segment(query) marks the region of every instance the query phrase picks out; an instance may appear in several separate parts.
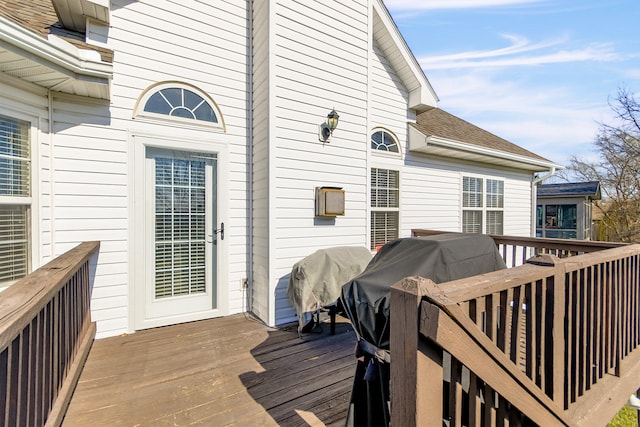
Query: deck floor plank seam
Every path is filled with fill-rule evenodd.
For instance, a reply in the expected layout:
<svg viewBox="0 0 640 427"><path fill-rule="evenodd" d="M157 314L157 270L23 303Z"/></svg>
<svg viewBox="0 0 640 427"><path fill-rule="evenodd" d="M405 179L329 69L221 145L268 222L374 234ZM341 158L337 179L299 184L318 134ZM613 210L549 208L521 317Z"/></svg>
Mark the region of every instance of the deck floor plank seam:
<svg viewBox="0 0 640 427"><path fill-rule="evenodd" d="M309 419L327 425L344 424L355 370L354 346L356 338L347 320L339 319L336 335L330 335L328 325L324 325L322 333L298 335L296 325L278 329L268 327L245 314L141 331L134 334L97 340L91 351L63 423L65 427L86 426L227 425L231 426L256 425L309 425Z"/></svg>

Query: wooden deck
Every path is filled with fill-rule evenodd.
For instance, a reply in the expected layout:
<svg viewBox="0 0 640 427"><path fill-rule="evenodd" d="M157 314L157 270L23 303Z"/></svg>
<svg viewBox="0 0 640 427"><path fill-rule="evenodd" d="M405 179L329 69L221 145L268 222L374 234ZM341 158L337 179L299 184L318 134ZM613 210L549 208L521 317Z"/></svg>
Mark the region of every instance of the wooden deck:
<svg viewBox="0 0 640 427"><path fill-rule="evenodd" d="M336 336L329 335L329 324L324 325L322 334L306 334L300 339L294 326L281 329L270 328L246 314L147 330L128 335L98 340L93 345L63 422L63 426L144 426L205 425L209 426L344 425L355 367L353 351L356 339L349 322L339 317Z"/></svg>
<svg viewBox="0 0 640 427"><path fill-rule="evenodd" d="M392 286L392 291L391 354L399 353L391 367L391 416L393 425L475 425L482 419L487 426L518 425L604 425L638 388L640 371L640 245L606 246L558 240L492 236L509 269L438 284L422 278L406 278ZM0 424L9 427L23 425L108 426L208 425L344 425L355 364L352 352L356 336L343 319L334 337L327 333L299 338L295 327L272 329L245 315L159 328L93 342L96 327L90 321L90 264L97 254L98 242L85 242L45 265L4 291L0 314Z"/></svg>

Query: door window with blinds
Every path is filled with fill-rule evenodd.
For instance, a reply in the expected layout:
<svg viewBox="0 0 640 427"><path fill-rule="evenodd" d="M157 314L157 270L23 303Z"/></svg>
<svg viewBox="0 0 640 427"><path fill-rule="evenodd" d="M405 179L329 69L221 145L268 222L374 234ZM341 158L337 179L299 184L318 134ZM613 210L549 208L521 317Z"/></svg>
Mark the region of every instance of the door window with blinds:
<svg viewBox="0 0 640 427"><path fill-rule="evenodd" d="M399 178L399 171L379 168L372 168L371 173L371 249L374 250L390 241L399 238L399 195L400 191Z"/></svg>
<svg viewBox="0 0 640 427"><path fill-rule="evenodd" d="M31 185L30 178L31 173L30 148L30 123L0 115L0 286L9 284L25 276L30 271L30 249L29 245L30 229Z"/></svg>
<svg viewBox="0 0 640 427"><path fill-rule="evenodd" d="M462 231L468 233L503 234L504 222L504 180L488 179L477 177L463 176L462 201Z"/></svg>
<svg viewBox="0 0 640 427"><path fill-rule="evenodd" d="M206 209L207 185L207 166L214 160L204 156L197 156L186 153L179 157L172 151L170 155L155 157L155 298L162 298L202 293L206 292L206 266L207 262L206 237L207 214Z"/></svg>

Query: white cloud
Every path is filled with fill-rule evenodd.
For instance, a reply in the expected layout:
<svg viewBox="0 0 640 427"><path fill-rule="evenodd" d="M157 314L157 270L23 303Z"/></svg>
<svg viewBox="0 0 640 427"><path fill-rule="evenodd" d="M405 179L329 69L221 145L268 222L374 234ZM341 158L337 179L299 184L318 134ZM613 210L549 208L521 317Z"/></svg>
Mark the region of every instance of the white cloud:
<svg viewBox="0 0 640 427"><path fill-rule="evenodd" d="M502 38L506 39L512 43L509 46L497 49L477 51L468 51L452 54L436 56L431 56L423 58L424 61L429 61L438 62L442 61L447 62L459 60L476 59L482 59L486 58L517 54L541 49L558 45L567 40L555 40L533 44L525 37L519 35L507 34L503 34Z"/></svg>
<svg viewBox="0 0 640 427"><path fill-rule="evenodd" d="M566 164L573 155L588 159L594 156L593 145L600 123L608 123L612 120L607 98L618 85L631 84L640 80L640 68L636 60L640 56L632 50L623 51L626 41L606 36L620 31L613 20L615 31L606 31L607 25L590 32L584 32L578 21L564 20L554 29L546 25L547 17L556 17L560 13L573 17L577 12L599 16L605 12L600 2L552 2L548 0L383 0L394 16L415 32L418 45L429 46L421 35L427 13L431 13L438 21L429 21L431 26L449 25L446 20L451 16L474 19L481 8L485 25L491 19L492 24L483 29L483 38L502 26L520 34L507 33L499 34L503 41L496 46L495 40L485 39L485 46L474 50L457 51L436 55L416 51L418 60L440 98L439 107L499 136L560 164ZM504 21L514 9L518 18L531 14L540 19L530 19L528 24L514 29ZM458 33L452 32L447 35L455 42ZM448 9L453 13L436 13ZM594 36L607 38L595 41ZM531 34L534 40L521 34ZM474 45L484 40L472 40ZM464 9L474 10L466 15ZM449 40L444 34L441 40Z"/></svg>
<svg viewBox="0 0 640 427"><path fill-rule="evenodd" d="M525 36L505 34L501 36L510 42L508 46L490 50L479 50L460 52L454 54L430 56L423 56L416 59L425 70L462 68L528 66L559 63L590 61L613 61L622 59L620 55L616 53L610 43L592 43L580 48L562 48L570 41L566 38L562 38L535 43L531 43ZM556 47L556 51L548 51Z"/></svg>
<svg viewBox="0 0 640 427"><path fill-rule="evenodd" d="M429 78L439 94L446 94L439 103L439 107L503 138L557 163L566 164L569 158L574 155L581 157L590 156L599 122L608 114L608 106L603 103L592 105L576 99L572 89L550 83L533 86L529 85L526 80L520 81L515 78L506 78L504 73L467 70L453 71L449 70L430 73Z"/></svg>
<svg viewBox="0 0 640 427"><path fill-rule="evenodd" d="M625 79L636 80L640 80L640 68L632 68L628 69L625 69L621 70L622 75Z"/></svg>

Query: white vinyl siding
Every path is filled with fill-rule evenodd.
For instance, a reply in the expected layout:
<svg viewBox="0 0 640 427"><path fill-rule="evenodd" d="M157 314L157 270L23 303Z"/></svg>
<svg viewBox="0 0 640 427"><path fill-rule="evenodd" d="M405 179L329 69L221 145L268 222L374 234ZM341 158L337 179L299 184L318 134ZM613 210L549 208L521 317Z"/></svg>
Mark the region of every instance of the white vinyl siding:
<svg viewBox="0 0 640 427"><path fill-rule="evenodd" d="M504 234L524 236L529 236L531 232L531 173L500 168L487 164L452 161L448 159L414 153L406 151L407 131L407 122L415 121L415 112L407 109L408 91L386 57L381 44L374 40L371 61L371 96L370 111L372 128L383 127L391 131L398 139L402 155L395 158L390 155L371 155L372 165L400 170L402 178L400 189L400 237L409 237L412 229L421 228L460 232L462 225L462 181L460 177L461 171L480 176L487 175L504 181L504 192L505 196L503 214Z"/></svg>
<svg viewBox="0 0 640 427"><path fill-rule="evenodd" d="M41 202L42 224L41 250L44 257L57 256L82 241L98 239L101 243L97 264L93 266L92 319L97 322L99 338L132 331L133 308L131 304L135 284L131 272L144 266L131 263L130 231L137 228L130 215L142 202L132 197L130 174L134 168L130 133L138 133L218 142L228 145L226 187L226 215L234 220L226 223L224 276L220 280L225 284L233 283L221 304L228 307L228 313L246 311L246 293L238 284L247 276L247 187L247 2L239 0L212 4L195 1L130 1L116 0L112 2L108 45L115 53L111 100L103 102L85 98L54 94L54 136L42 138ZM181 123L167 126L144 118L133 118L137 100L152 85L166 81L181 82L198 88L215 102L223 116L226 130Z"/></svg>
<svg viewBox="0 0 640 427"><path fill-rule="evenodd" d="M136 239L131 238L140 223L134 218L145 198L135 197L137 136L159 137L185 145L215 146L224 156L224 205L225 239L221 246L220 283L228 288L223 295L224 315L250 310L272 326L297 319L285 294L292 265L315 250L335 246L369 246L371 219L384 221L385 239L408 236L412 227L457 231L461 230L461 172L504 179L504 232L524 236L530 231L531 174L406 152L407 122L415 119L415 112L407 110L408 92L385 55L397 54L396 47L371 39L371 2L352 0L309 2L284 0L204 2L197 0L112 0L107 45L115 53L109 102L54 93L48 98L48 91L0 76L3 109L14 108L32 117L33 184L32 207L24 218L30 225L33 268L86 240L100 240L100 251L91 263L92 293L92 320L97 322L99 338L133 331L135 275L143 265L134 263ZM134 115L141 94L163 82L175 82L194 87L213 100L225 128ZM371 207L371 168L399 171L398 208ZM314 217L314 193L318 186L333 186L345 189L345 215L331 219ZM399 153L371 153L370 132L382 126L397 138ZM318 141L318 126L334 107L341 118L329 144ZM248 276L253 279L251 295L240 285ZM254 46L247 46L251 32Z"/></svg>
<svg viewBox="0 0 640 427"><path fill-rule="evenodd" d="M285 293L292 264L319 249L336 246L365 246L367 242L368 179L367 152L369 148L369 129L367 120L369 35L368 3L357 0L310 2L276 0L269 3L270 30L269 49L269 144L268 151L269 187L268 204L269 225L269 289L259 291L273 299L275 306L269 309L271 317L264 321L278 324L297 320L296 314ZM323 186L340 187L345 190L345 215L330 219L315 217L315 188ZM329 144L318 141L318 128L333 108L341 117ZM317 19L324 16L340 16L340 19Z"/></svg>
<svg viewBox="0 0 640 427"><path fill-rule="evenodd" d="M404 213L404 204L407 200L405 196L412 197L404 191L405 184L404 179L400 180L400 170L404 170L403 156L407 132L407 116L411 117L411 111L407 111L408 95L407 90L377 41L373 39L371 57L371 102L370 106L372 127L369 144L371 155L371 175L370 190L371 194L370 209L370 233L369 244L372 251L390 241L404 236L401 229ZM391 179L384 183L378 179L384 175L383 170ZM381 195L394 195L389 199L384 199ZM385 186L394 187L385 191L381 188Z"/></svg>
<svg viewBox="0 0 640 427"><path fill-rule="evenodd" d="M55 94L53 98L55 134L51 137L51 203L48 211L51 215L51 257L59 256L84 241L101 241L96 265L92 265L93 288L91 306L93 320L97 322L99 336L108 336L129 331L128 326L128 233L129 227L127 186L128 182L127 146L126 133L113 122L109 102L60 94Z"/></svg>
<svg viewBox="0 0 640 427"><path fill-rule="evenodd" d="M440 158L408 152L402 172L401 198L402 202L401 217L401 237L410 236L411 230L420 228L456 232L462 231L462 211L463 195L461 171L465 171L470 176L487 176L504 181L503 234L517 236L531 236L531 186L532 174L525 172L497 168L487 165L455 162Z"/></svg>
<svg viewBox="0 0 640 427"><path fill-rule="evenodd" d="M0 115L0 287L25 276L30 270L30 230L31 184L30 123L12 118Z"/></svg>
<svg viewBox="0 0 640 427"><path fill-rule="evenodd" d="M409 94L401 79L396 73L377 41L373 41L373 51L371 55L371 79L372 89L370 110L372 128L383 127L393 132L401 144L401 150L406 143L407 127L407 120L412 120L414 116L413 112L407 109Z"/></svg>
<svg viewBox="0 0 640 427"><path fill-rule="evenodd" d="M270 85L269 81L270 53L269 19L270 7L270 2L265 1L253 2L253 44L252 48L253 56L253 78L252 87L253 91L252 132L252 187L252 218L247 219L253 222L251 241L253 271L251 272L252 282L252 292L250 305L255 315L267 322L269 318L269 309L272 297L270 290L271 281L270 270L270 240L269 217L270 177L269 149Z"/></svg>

